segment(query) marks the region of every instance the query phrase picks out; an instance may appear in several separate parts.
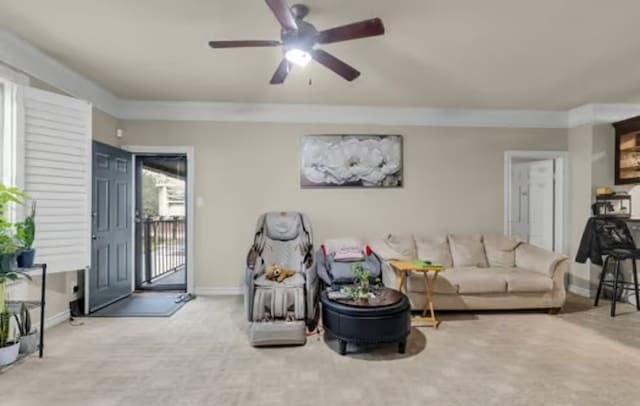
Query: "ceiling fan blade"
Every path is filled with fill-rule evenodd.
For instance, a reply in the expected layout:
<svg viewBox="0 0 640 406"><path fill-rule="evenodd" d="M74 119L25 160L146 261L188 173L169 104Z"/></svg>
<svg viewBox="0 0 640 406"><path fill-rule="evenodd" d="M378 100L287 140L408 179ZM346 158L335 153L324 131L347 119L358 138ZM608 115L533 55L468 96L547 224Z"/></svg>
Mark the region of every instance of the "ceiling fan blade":
<svg viewBox="0 0 640 406"><path fill-rule="evenodd" d="M213 48L225 48L248 47L269 47L281 45L280 41L258 40L242 40L238 41L210 41L209 46Z"/></svg>
<svg viewBox="0 0 640 406"><path fill-rule="evenodd" d="M317 37L317 42L323 44L333 43L343 41L380 35L384 34L385 30L384 26L380 18L374 18L326 30L318 32Z"/></svg>
<svg viewBox="0 0 640 406"><path fill-rule="evenodd" d="M341 76L348 81L352 81L360 76L360 72L355 69L349 65L330 54L322 50L313 50L312 55L316 61L337 74Z"/></svg>
<svg viewBox="0 0 640 406"><path fill-rule="evenodd" d="M290 70L290 66L288 61L284 58L278 66L275 72L270 81L270 84L283 84Z"/></svg>
<svg viewBox="0 0 640 406"><path fill-rule="evenodd" d="M288 5L285 0L265 0L267 4L270 8L279 22L282 27L286 30L298 30L298 27Z"/></svg>

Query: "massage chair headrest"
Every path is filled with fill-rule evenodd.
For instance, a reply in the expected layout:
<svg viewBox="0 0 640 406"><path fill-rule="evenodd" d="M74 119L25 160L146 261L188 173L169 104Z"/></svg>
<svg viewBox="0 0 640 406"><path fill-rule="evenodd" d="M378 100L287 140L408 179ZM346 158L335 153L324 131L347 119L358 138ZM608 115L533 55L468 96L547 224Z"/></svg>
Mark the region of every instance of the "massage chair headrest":
<svg viewBox="0 0 640 406"><path fill-rule="evenodd" d="M268 238L281 241L289 241L297 238L301 235L302 231L301 217L299 213L295 212L280 212L276 213L268 213L265 215L264 226L264 235Z"/></svg>

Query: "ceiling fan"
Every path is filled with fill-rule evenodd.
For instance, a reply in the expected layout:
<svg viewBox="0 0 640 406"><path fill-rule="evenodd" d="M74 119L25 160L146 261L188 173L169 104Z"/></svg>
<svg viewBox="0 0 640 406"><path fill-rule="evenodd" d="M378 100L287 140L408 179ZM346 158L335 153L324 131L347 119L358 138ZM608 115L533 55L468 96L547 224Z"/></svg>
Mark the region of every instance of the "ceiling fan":
<svg viewBox="0 0 640 406"><path fill-rule="evenodd" d="M349 81L353 81L360 75L359 71L327 52L313 47L317 44L327 44L356 39L380 35L384 34L385 30L381 19L377 18L362 21L318 32L313 25L303 20L309 13L308 7L299 3L289 8L284 0L265 0L281 26L281 41L257 40L223 41L210 41L209 45L213 48L258 47L268 47L283 46L284 57L270 81L271 84L282 84L285 80L293 65L306 66L312 59Z"/></svg>

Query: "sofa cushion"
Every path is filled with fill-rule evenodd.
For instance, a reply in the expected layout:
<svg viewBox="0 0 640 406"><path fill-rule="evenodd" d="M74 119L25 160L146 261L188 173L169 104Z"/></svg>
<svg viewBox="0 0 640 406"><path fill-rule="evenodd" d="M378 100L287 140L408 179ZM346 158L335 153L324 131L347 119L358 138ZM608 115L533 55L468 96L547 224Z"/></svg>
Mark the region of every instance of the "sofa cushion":
<svg viewBox="0 0 640 406"><path fill-rule="evenodd" d="M434 294L485 294L508 293L529 293L548 292L553 290L554 284L552 279L542 274L518 268L481 268L469 267L467 268L452 268L439 273L434 290ZM426 291L422 274L413 272L407 280L407 291L422 293Z"/></svg>
<svg viewBox="0 0 640 406"><path fill-rule="evenodd" d="M415 240L418 258L422 260L426 260L444 265L445 267L449 267L453 266L453 261L452 259L447 236L433 237L428 237L416 236Z"/></svg>
<svg viewBox="0 0 640 406"><path fill-rule="evenodd" d="M458 293L458 285L454 285L447 279L442 277L443 274L449 272L448 270L446 271L440 272L437 278L433 293L438 294L454 294ZM424 293L426 290L423 274L418 272L412 272L407 279L407 291L412 292ZM429 279L434 275L429 272Z"/></svg>
<svg viewBox="0 0 640 406"><path fill-rule="evenodd" d="M520 240L510 237L502 235L485 235L483 238L487 260L490 267L516 267L515 256L515 249L521 242Z"/></svg>
<svg viewBox="0 0 640 406"><path fill-rule="evenodd" d="M462 294L468 294L503 293L507 292L507 281L503 274L499 272L500 268L497 268L498 272L493 268L464 267L460 268L454 268L441 272L438 278L442 278L447 281L451 286L458 286L457 293Z"/></svg>
<svg viewBox="0 0 640 406"><path fill-rule="evenodd" d="M374 240L369 244L373 251L385 259L391 259L412 260L417 258L416 248L414 239L412 235L399 235L389 234L382 239Z"/></svg>
<svg viewBox="0 0 640 406"><path fill-rule="evenodd" d="M449 235L448 238L453 262L453 266L457 268L462 267L477 267L484 268L488 266L481 235Z"/></svg>
<svg viewBox="0 0 640 406"><path fill-rule="evenodd" d="M548 292L553 290L554 284L551 278L541 273L528 271L519 268L503 269L501 273L502 273L506 279L507 283L507 289L508 293Z"/></svg>

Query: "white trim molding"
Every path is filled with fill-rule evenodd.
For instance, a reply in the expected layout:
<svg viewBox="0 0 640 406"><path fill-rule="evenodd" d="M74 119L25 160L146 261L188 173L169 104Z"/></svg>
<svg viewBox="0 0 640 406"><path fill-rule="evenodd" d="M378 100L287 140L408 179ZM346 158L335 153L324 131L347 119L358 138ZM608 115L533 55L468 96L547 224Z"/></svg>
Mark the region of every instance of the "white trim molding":
<svg viewBox="0 0 640 406"><path fill-rule="evenodd" d="M579 296L590 298L591 297L591 292L589 289L577 286L573 284L569 284L567 288L568 291Z"/></svg>
<svg viewBox="0 0 640 406"><path fill-rule="evenodd" d="M88 101L101 110L117 118L120 100L110 92L79 73L69 68L59 61L7 30L0 30L0 62L1 62L59 89L71 95Z"/></svg>
<svg viewBox="0 0 640 406"><path fill-rule="evenodd" d="M235 296L243 294L243 289L240 287L197 287L195 291L197 296Z"/></svg>
<svg viewBox="0 0 640 406"><path fill-rule="evenodd" d="M192 146L146 146L126 145L121 148L131 152L135 155L156 154L185 154L187 158L187 186L186 190L187 208L187 214L186 218L187 224L187 237L186 246L187 256L186 260L187 288L187 293L195 293L195 255L194 251L195 247L195 229L194 231L196 213L195 208L195 202L196 198L195 191L195 148ZM131 221L136 221L133 217Z"/></svg>
<svg viewBox="0 0 640 406"><path fill-rule="evenodd" d="M69 310L64 311L49 317L45 319L45 330L63 323L71 319L71 314Z"/></svg>
<svg viewBox="0 0 640 406"><path fill-rule="evenodd" d="M584 125L588 125L610 123L622 120L639 115L640 115L640 104L600 103L593 103L581 106L571 110L568 113L568 128L574 128Z"/></svg>
<svg viewBox="0 0 640 406"><path fill-rule="evenodd" d="M567 128L567 113L563 111L466 109L414 108L366 106L259 103L187 102L136 101L122 100L120 106L120 118L138 120L212 121L241 122L313 123L398 126L457 127L498 127L521 128Z"/></svg>
<svg viewBox="0 0 640 406"><path fill-rule="evenodd" d="M22 73L16 71L7 65L0 63L0 80L5 79L10 81L18 85L29 86L30 80L28 76Z"/></svg>
<svg viewBox="0 0 640 406"><path fill-rule="evenodd" d="M7 30L0 30L0 62L40 80L73 96L89 101L97 108L119 119L152 120L247 122L372 125L391 126L542 128L571 128L583 125L617 121L640 114L640 104L588 104L569 110L472 109L397 107L262 103L238 103L183 101L153 101L120 99L108 90Z"/></svg>

